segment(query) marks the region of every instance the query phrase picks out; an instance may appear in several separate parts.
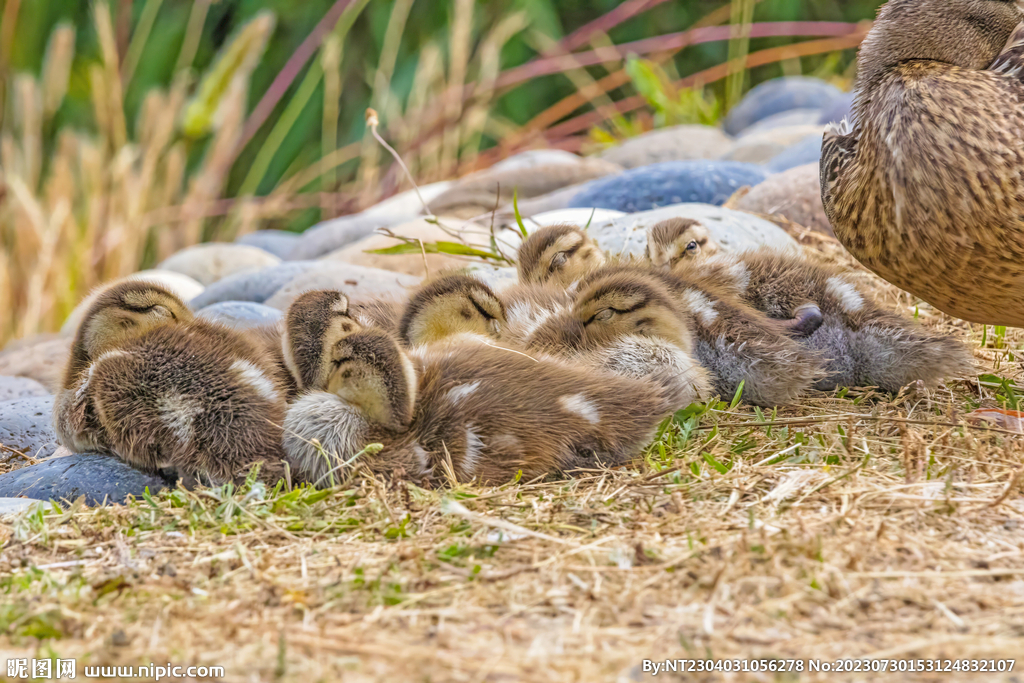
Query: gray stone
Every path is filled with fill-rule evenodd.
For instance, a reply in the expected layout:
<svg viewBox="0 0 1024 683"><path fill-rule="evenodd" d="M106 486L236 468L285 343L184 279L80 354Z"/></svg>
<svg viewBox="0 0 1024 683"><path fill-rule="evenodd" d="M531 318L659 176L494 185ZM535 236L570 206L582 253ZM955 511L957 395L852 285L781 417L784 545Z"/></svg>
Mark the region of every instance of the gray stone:
<svg viewBox="0 0 1024 683"><path fill-rule="evenodd" d="M31 508L37 504L44 504L43 501L32 498L12 498L4 497L0 499L0 517L11 515L23 512Z"/></svg>
<svg viewBox="0 0 1024 683"><path fill-rule="evenodd" d="M379 227L388 227L393 223L379 215L355 214L326 221L311 227L301 235L299 240L287 257L287 261L295 261L316 259L369 235Z"/></svg>
<svg viewBox="0 0 1024 683"><path fill-rule="evenodd" d="M600 153L601 158L618 164L628 169L662 162L701 159L712 159L720 157L732 144L731 138L718 128L699 125L682 125L655 130L629 139Z"/></svg>
<svg viewBox="0 0 1024 683"><path fill-rule="evenodd" d="M50 456L57 450L58 444L52 424L52 413L54 400L52 396L37 396L0 403L0 443L6 447L36 458Z"/></svg>
<svg viewBox="0 0 1024 683"><path fill-rule="evenodd" d="M229 276L213 284L189 303L194 310L200 310L216 303L227 301L247 301L261 304L283 286L296 277L320 265L319 261L289 261L255 271L244 272Z"/></svg>
<svg viewBox="0 0 1024 683"><path fill-rule="evenodd" d="M800 248L796 241L774 223L747 213L706 204L687 203L663 207L656 210L635 213L612 221L591 226L588 232L607 254L642 257L646 248L646 229L659 222L674 217L683 217L698 220L707 227L712 238L727 252L743 252L759 248L763 246L799 254Z"/></svg>
<svg viewBox="0 0 1024 683"><path fill-rule="evenodd" d="M236 239L234 243L256 247L282 259L287 258L299 240L299 234L293 232L273 229L265 229L249 233Z"/></svg>
<svg viewBox="0 0 1024 683"><path fill-rule="evenodd" d="M760 84L748 92L741 102L730 111L724 122L724 131L731 135L737 135L755 123L775 114L795 109L825 107L836 97L841 94L840 90L822 80L809 77L798 76L773 79Z"/></svg>
<svg viewBox="0 0 1024 683"><path fill-rule="evenodd" d="M264 304L283 311L300 294L306 291L321 289L335 289L344 292L353 303L362 303L378 298L390 296L404 298L410 290L418 285L421 279L417 277L374 268L336 262L330 264L329 268L313 270L295 278L268 299Z"/></svg>
<svg viewBox="0 0 1024 683"><path fill-rule="evenodd" d="M630 212L645 211L659 207L687 202L721 205L740 187L758 185L767 175L759 166L728 161L684 161L661 163L634 169L617 176L591 183L572 199L570 206L577 208L597 207Z"/></svg>
<svg viewBox="0 0 1024 683"><path fill-rule="evenodd" d="M396 225L416 218L424 214L423 202L430 202L454 185L456 181L441 181L418 187L417 189L410 189L388 198L364 210L361 215L374 217L385 222L381 224L387 226Z"/></svg>
<svg viewBox="0 0 1024 683"><path fill-rule="evenodd" d="M847 118L852 124L853 118L853 107L854 93L850 92L841 94L832 100L827 106L822 109L818 122L821 124L838 123Z"/></svg>
<svg viewBox="0 0 1024 683"><path fill-rule="evenodd" d="M771 129L744 135L737 139L733 145L723 157L723 159L761 164L766 163L786 149L812 135L816 135L820 138L825 127L814 123L814 125L802 125Z"/></svg>
<svg viewBox="0 0 1024 683"><path fill-rule="evenodd" d="M41 335L12 343L0 353L0 375L29 377L52 389L60 384L70 351L72 339L68 337L56 337L52 335Z"/></svg>
<svg viewBox="0 0 1024 683"><path fill-rule="evenodd" d="M516 170L541 166L563 164L570 165L579 163L582 158L577 155L563 150L553 149L539 149L524 151L509 157L492 165L489 170L493 172Z"/></svg>
<svg viewBox="0 0 1024 683"><path fill-rule="evenodd" d="M755 187L737 203L737 209L756 213L782 216L804 227L826 234L832 235L833 231L824 210L821 199L819 167L817 163L811 163L769 176L767 180Z"/></svg>
<svg viewBox="0 0 1024 683"><path fill-rule="evenodd" d="M44 396L48 396L50 393L47 388L37 381L27 377L9 376L0 376L0 403L25 398Z"/></svg>
<svg viewBox="0 0 1024 683"><path fill-rule="evenodd" d="M114 456L86 453L49 460L0 475L0 496L13 497L22 496L42 500L53 500L72 502L80 496L85 496L86 505L94 506L106 503L123 503L129 494L140 498L147 487L153 494L172 485L161 477L136 470Z"/></svg>
<svg viewBox="0 0 1024 683"><path fill-rule="evenodd" d="M464 269L464 272L482 281L490 287L494 292L499 292L517 284L518 282L518 275L515 267L497 267L485 264L474 264Z"/></svg>
<svg viewBox="0 0 1024 683"><path fill-rule="evenodd" d="M90 292L73 310L63 324L60 331L61 335L74 335L78 327L94 301L102 292L115 285L127 281L144 281L154 283L168 290L186 302L203 292L204 286L194 279L186 275L168 270L160 270L155 269L141 271L125 277L106 283Z"/></svg>
<svg viewBox="0 0 1024 683"><path fill-rule="evenodd" d="M216 303L204 308L198 313L197 317L206 320L219 323L228 327L240 330L274 324L281 320L282 314L280 310L258 303L239 301L226 301Z"/></svg>
<svg viewBox="0 0 1024 683"><path fill-rule="evenodd" d="M779 173L800 166L813 163L817 164L820 160L822 141L822 133L809 135L780 153L765 164L765 169L772 173Z"/></svg>
<svg viewBox="0 0 1024 683"><path fill-rule="evenodd" d="M743 131L741 136L747 136L753 134L780 128L805 125L816 125L820 123L820 119L824 110L819 108L810 108L808 109L796 109L777 113L754 124Z"/></svg>
<svg viewBox="0 0 1024 683"><path fill-rule="evenodd" d="M281 259L259 248L243 244L223 243L207 243L193 246L182 250L171 256L160 264L159 268L186 274L206 286L229 275L243 271L264 268L279 263Z"/></svg>

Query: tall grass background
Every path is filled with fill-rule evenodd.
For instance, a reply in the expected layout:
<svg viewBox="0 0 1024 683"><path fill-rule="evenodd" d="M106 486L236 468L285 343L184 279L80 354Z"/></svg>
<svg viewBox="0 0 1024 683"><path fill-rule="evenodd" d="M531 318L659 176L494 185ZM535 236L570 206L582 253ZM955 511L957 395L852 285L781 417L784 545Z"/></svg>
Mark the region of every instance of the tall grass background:
<svg viewBox="0 0 1024 683"><path fill-rule="evenodd" d="M812 74L849 86L856 47L881 0L735 0L731 2L640 0L312 0L300 3L271 0L93 0L4 0L0 22L0 341L55 330L85 292L106 280L151 266L181 247L269 227L299 231L320 220L362 209L402 189L402 176L365 130L363 111L370 105L379 112L382 132L406 160L418 181L429 182L465 174L521 149L544 145L582 152L662 125L689 122L715 123L754 84L779 75Z"/></svg>

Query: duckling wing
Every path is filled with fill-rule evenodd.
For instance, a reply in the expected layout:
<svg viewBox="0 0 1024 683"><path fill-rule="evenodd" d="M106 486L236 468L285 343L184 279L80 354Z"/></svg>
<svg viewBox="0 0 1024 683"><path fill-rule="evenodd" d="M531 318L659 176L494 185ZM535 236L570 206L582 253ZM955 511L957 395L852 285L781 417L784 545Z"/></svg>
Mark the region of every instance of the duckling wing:
<svg viewBox="0 0 1024 683"><path fill-rule="evenodd" d="M989 67L988 70L1003 74L1015 79L1020 79L1024 74L1024 24L1020 24L1011 36L1006 46Z"/></svg>
<svg viewBox="0 0 1024 683"><path fill-rule="evenodd" d="M855 158L857 138L848 120L844 118L839 124L829 124L824 131L819 169L820 177L821 198L827 215L831 219L834 208L834 196L836 183L843 173L845 168Z"/></svg>

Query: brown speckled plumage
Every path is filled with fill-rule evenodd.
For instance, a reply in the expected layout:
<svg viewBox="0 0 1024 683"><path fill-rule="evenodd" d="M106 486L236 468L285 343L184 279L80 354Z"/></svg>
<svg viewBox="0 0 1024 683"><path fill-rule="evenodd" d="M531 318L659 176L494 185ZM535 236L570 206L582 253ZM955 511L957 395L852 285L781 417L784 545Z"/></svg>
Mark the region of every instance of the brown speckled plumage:
<svg viewBox="0 0 1024 683"><path fill-rule="evenodd" d="M861 49L853 123L829 128L824 136L821 163L822 200L837 237L867 268L950 314L973 322L1024 326L1024 84L1021 77L1024 32L1014 30L1024 19L1024 11L1010 0L892 0L879 11L878 20Z"/></svg>

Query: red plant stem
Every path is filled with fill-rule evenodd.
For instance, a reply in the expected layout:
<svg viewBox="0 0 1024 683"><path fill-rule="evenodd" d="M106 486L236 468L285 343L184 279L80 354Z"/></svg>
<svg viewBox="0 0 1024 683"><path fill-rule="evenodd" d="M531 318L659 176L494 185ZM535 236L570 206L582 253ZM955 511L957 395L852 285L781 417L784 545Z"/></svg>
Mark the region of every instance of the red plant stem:
<svg viewBox="0 0 1024 683"><path fill-rule="evenodd" d="M584 45L597 33L606 33L623 22L656 6L661 4L667 0L627 0L608 13L589 22L561 40L558 46L561 50L570 52Z"/></svg>
<svg viewBox="0 0 1024 683"><path fill-rule="evenodd" d="M243 129L240 140L236 148L236 154L245 147L266 121L302 69L316 52L326 34L332 30L352 0L337 0L313 30L296 49L277 75L249 116Z"/></svg>

